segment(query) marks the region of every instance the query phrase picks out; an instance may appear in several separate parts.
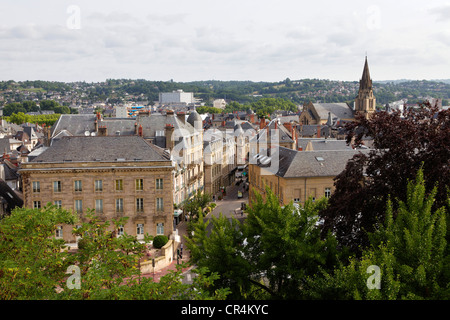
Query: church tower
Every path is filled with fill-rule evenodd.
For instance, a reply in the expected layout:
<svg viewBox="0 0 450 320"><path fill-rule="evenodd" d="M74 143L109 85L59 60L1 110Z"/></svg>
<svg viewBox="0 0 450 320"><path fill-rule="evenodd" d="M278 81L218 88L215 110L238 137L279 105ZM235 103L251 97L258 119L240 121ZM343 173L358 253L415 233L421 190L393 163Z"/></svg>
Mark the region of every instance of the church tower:
<svg viewBox="0 0 450 320"><path fill-rule="evenodd" d="M376 101L373 93L372 82L370 75L367 59L367 56L366 56L364 68L361 80L360 81L360 86L358 94L355 101L355 113L363 113L366 119L375 111Z"/></svg>

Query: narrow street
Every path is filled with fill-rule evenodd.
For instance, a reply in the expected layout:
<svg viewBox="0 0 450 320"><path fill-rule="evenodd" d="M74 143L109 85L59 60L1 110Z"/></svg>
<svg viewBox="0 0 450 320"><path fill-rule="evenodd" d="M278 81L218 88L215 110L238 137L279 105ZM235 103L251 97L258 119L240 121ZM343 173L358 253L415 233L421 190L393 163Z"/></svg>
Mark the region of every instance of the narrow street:
<svg viewBox="0 0 450 320"><path fill-rule="evenodd" d="M248 191L243 192L243 197L238 200L238 190L242 191L244 183L239 184L241 185L236 185L236 180L231 186L226 187L226 196L221 200L215 200L216 205L215 209L205 217L208 219L213 215L218 218L221 212L225 217L229 218L234 217L240 219L245 218L245 214L241 215L240 211L241 207L241 203L245 202L248 206ZM235 214L235 209L238 209L239 213Z"/></svg>

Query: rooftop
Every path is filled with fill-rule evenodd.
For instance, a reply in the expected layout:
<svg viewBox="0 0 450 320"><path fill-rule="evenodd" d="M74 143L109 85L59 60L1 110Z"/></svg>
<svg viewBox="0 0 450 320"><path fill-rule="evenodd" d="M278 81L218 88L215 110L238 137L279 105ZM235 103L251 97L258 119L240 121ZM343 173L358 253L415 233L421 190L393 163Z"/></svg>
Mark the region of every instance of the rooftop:
<svg viewBox="0 0 450 320"><path fill-rule="evenodd" d="M83 136L64 136L50 147L37 156L32 162L65 162L69 161L74 162L99 161L166 161L170 160L170 156L165 153L164 149L149 143L139 136L91 136L87 137Z"/></svg>

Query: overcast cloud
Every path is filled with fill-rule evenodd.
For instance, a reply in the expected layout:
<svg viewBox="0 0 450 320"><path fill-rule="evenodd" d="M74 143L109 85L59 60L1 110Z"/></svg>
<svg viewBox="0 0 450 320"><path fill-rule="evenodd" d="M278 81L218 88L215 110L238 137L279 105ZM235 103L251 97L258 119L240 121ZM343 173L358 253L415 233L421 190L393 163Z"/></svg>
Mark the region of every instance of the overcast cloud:
<svg viewBox="0 0 450 320"><path fill-rule="evenodd" d="M292 79L313 78L357 81L361 75L364 57L367 52L373 80L414 79L437 79L450 78L450 1L407 1L341 1L319 0L314 1L284 0L220 0L113 1L1 0L0 9L0 80L102 81L109 78L188 81L197 80L233 80L280 81L288 77Z"/></svg>

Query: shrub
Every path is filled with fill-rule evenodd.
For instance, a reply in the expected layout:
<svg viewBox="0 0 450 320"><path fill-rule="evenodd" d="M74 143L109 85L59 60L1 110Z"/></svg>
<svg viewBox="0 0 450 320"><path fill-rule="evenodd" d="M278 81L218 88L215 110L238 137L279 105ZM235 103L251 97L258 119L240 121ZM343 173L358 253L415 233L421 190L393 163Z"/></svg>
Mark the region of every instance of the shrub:
<svg viewBox="0 0 450 320"><path fill-rule="evenodd" d="M168 241L168 240L167 236L161 235L157 235L159 236L155 236L153 240L153 246L158 249L159 249L165 245Z"/></svg>

